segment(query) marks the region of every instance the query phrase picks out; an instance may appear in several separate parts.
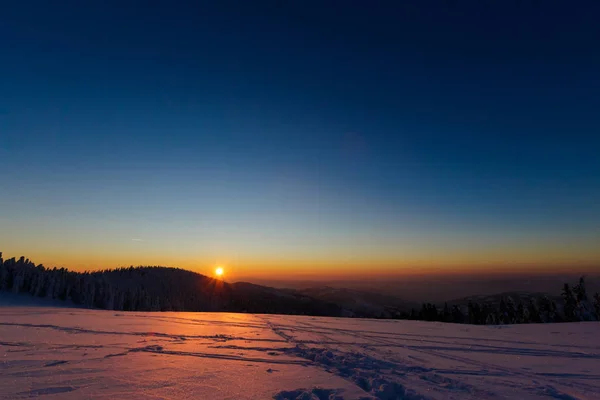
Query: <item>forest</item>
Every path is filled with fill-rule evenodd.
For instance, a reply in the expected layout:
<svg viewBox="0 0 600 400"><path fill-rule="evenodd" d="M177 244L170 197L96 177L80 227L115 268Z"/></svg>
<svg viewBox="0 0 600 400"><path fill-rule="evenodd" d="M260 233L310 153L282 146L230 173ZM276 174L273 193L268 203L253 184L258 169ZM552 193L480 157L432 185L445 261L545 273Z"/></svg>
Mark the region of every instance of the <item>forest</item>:
<svg viewBox="0 0 600 400"><path fill-rule="evenodd" d="M64 301L88 308L124 311L217 311L277 314L288 314L403 319L486 325L589 321L600 321L600 294L589 296L586 290L585 277L581 277L575 285L565 283L562 290L560 303L547 296L533 296L526 301L508 296L495 303L479 303L471 301L467 304L439 305L424 303L420 309L413 309L409 312L402 312L392 309L377 315L358 315L334 303L320 300L289 290L282 290L246 283L228 283L190 271L171 267L146 266L109 269L91 272L76 272L61 268L46 268L23 257L4 260L0 251L0 290L15 293L22 293L37 297Z"/></svg>

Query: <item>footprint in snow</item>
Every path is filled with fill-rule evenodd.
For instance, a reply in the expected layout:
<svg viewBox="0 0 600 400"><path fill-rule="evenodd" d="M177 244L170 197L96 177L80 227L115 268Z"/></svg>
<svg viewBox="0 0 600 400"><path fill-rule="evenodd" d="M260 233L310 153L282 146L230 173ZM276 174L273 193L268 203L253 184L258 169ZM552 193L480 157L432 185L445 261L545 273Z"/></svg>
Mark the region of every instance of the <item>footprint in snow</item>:
<svg viewBox="0 0 600 400"><path fill-rule="evenodd" d="M63 387L53 387L43 388L17 393L19 395L26 397L36 397L46 395L58 394L70 392L75 390L76 388L69 386Z"/></svg>
<svg viewBox="0 0 600 400"><path fill-rule="evenodd" d="M45 364L44 367L50 367L67 363L69 361L63 360L58 360L60 361L55 361Z"/></svg>

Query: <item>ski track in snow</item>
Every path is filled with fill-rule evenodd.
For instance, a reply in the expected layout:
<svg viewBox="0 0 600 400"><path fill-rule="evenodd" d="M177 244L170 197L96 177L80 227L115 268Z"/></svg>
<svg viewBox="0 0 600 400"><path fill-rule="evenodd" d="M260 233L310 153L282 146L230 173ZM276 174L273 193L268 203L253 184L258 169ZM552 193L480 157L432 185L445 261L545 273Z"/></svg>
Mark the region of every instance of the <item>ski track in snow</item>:
<svg viewBox="0 0 600 400"><path fill-rule="evenodd" d="M42 398L65 399L96 398L193 399L197 398L302 400L377 399L387 400L464 399L550 399L581 400L600 397L600 323L547 324L488 327L423 322L218 313L145 313L30 307L0 307L0 399Z"/></svg>

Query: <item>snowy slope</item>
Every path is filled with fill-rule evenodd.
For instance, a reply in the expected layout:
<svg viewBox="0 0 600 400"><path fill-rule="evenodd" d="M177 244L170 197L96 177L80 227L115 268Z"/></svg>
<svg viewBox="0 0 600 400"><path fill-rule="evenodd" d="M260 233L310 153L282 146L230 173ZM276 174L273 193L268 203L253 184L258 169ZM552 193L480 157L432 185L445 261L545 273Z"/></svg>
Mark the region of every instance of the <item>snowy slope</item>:
<svg viewBox="0 0 600 400"><path fill-rule="evenodd" d="M372 320L215 313L130 313L73 309L7 306L0 309L0 398L15 399L42 396L51 399L112 398L143 399L383 399L583 399L600 398L600 323L551 324L492 327L406 321Z"/></svg>

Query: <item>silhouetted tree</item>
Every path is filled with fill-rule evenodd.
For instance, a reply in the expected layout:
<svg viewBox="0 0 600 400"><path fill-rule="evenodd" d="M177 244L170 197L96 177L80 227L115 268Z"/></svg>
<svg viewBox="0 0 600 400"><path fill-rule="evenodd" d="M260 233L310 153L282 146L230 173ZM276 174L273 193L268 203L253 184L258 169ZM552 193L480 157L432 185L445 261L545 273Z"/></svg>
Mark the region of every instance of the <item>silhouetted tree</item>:
<svg viewBox="0 0 600 400"><path fill-rule="evenodd" d="M539 309L534 299L530 299L530 301L528 305L528 310L529 322L534 323L538 323L542 322Z"/></svg>
<svg viewBox="0 0 600 400"><path fill-rule="evenodd" d="M516 317L516 323L521 324L528 323L529 319L527 313L523 304L520 300L517 306Z"/></svg>
<svg viewBox="0 0 600 400"><path fill-rule="evenodd" d="M446 303L445 301L444 306L442 313L442 321L445 322L453 322L452 315L448 306L447 301Z"/></svg>
<svg viewBox="0 0 600 400"><path fill-rule="evenodd" d="M574 286L573 291L576 297L577 302L587 301L587 294L585 284L585 277L581 276L578 284Z"/></svg>
<svg viewBox="0 0 600 400"><path fill-rule="evenodd" d="M594 307L596 315L596 320L599 320L600 322L600 293L595 293L594 298Z"/></svg>
<svg viewBox="0 0 600 400"><path fill-rule="evenodd" d="M498 319L498 323L503 324L504 324L508 323L508 308L506 302L504 298L501 298L499 308Z"/></svg>
<svg viewBox="0 0 600 400"><path fill-rule="evenodd" d="M595 311L593 306L589 301L586 289L585 281L585 277L583 276L579 278L579 282L573 289L574 294L576 298L576 315L578 320L590 321L597 320Z"/></svg>
<svg viewBox="0 0 600 400"><path fill-rule="evenodd" d="M564 312L565 320L571 322L577 320L576 315L576 300L572 291L568 283L564 283L562 295L564 302Z"/></svg>
<svg viewBox="0 0 600 400"><path fill-rule="evenodd" d="M463 323L465 322L465 318L463 313L458 305L454 305L452 308L452 321L455 323Z"/></svg>
<svg viewBox="0 0 600 400"><path fill-rule="evenodd" d="M512 297L509 296L506 303L508 316L508 322L506 323L512 324L516 323L517 317L517 312L515 304L512 298Z"/></svg>
<svg viewBox="0 0 600 400"><path fill-rule="evenodd" d="M424 303L421 310L419 314L419 318L420 320L431 321L440 321L441 319L438 313L437 307L433 304L429 303Z"/></svg>
<svg viewBox="0 0 600 400"><path fill-rule="evenodd" d="M481 324L481 310L479 304L471 301L469 301L468 306L468 320L470 324Z"/></svg>

